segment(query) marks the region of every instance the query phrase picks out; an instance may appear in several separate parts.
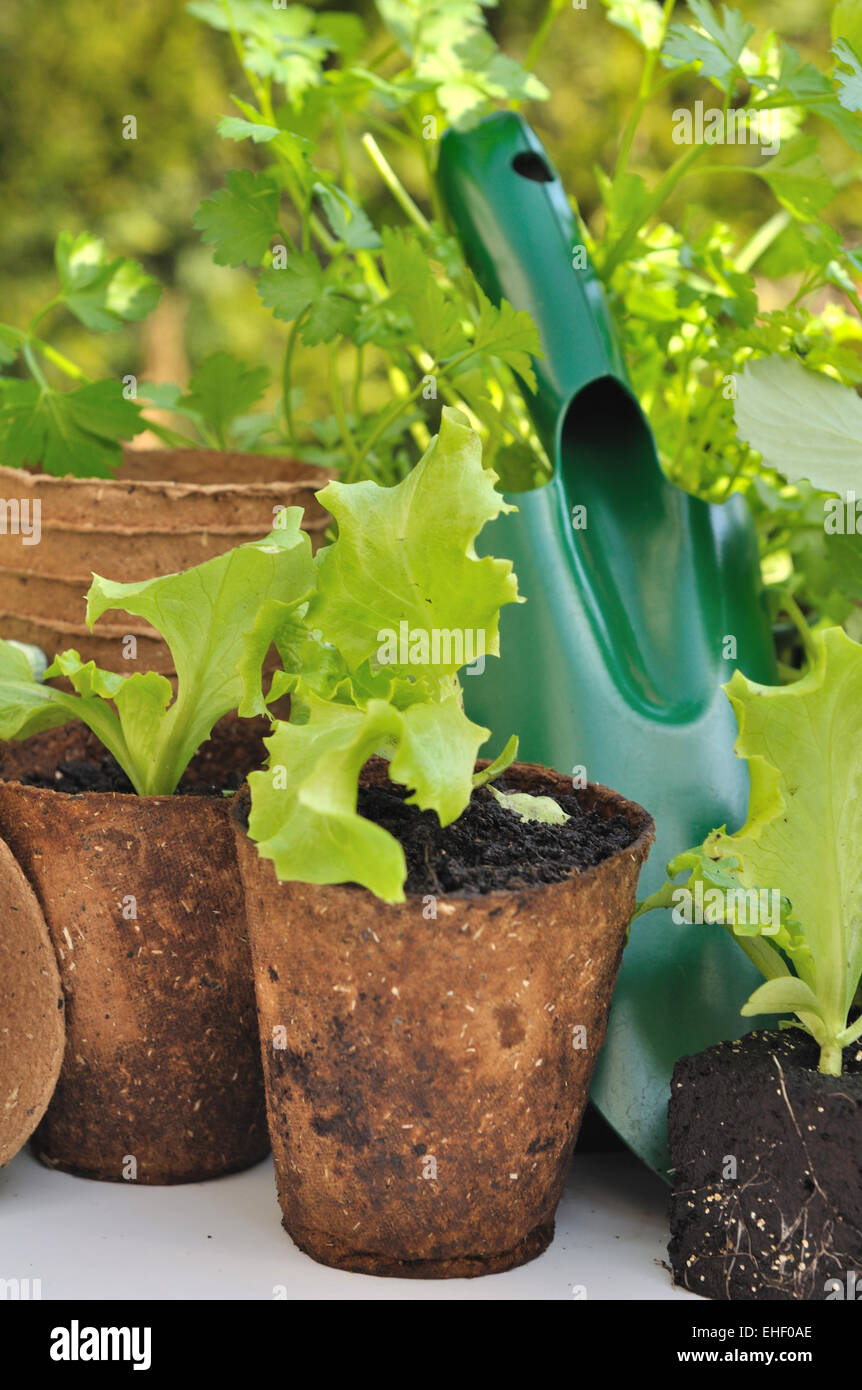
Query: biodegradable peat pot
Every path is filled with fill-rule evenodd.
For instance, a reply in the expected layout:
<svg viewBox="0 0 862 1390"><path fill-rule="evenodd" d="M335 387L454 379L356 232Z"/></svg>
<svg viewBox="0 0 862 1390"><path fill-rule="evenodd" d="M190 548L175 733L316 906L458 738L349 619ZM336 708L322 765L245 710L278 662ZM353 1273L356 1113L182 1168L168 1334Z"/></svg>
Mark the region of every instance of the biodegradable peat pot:
<svg viewBox="0 0 862 1390"><path fill-rule="evenodd" d="M9 1162L30 1136L43 1115L55 1087L63 1059L65 1038L64 1002L54 952L41 909L21 869L6 844L0 841L0 1167Z"/></svg>
<svg viewBox="0 0 862 1390"><path fill-rule="evenodd" d="M554 1218L605 1027L639 872L655 833L648 813L601 786L578 793L581 807L621 819L624 847L595 867L560 881L472 896L409 895L405 904L387 906L362 887L277 883L274 869L240 828L238 841L253 953L270 1128L284 1226L300 1249L324 1264L364 1273L412 1277L468 1277L510 1269L542 1253L553 1237ZM571 795L571 781L543 768L517 764L505 774L510 789ZM384 768L374 763L363 773L365 782L385 780Z"/></svg>
<svg viewBox="0 0 862 1390"><path fill-rule="evenodd" d="M670 1155L674 1172L669 1253L676 1283L712 1299L753 1301L857 1299L856 1280L862 1268L862 1051L858 1043L844 1051L844 1074L838 1078L817 1072L819 1047L800 1030L756 1032L680 1060L674 1069L669 1116Z"/></svg>
<svg viewBox="0 0 862 1390"><path fill-rule="evenodd" d="M265 1156L269 1148L246 923L228 800L219 794L148 797L104 791L65 792L6 779L0 783L0 829L38 896L57 956L67 1013L67 1042L61 1075L53 1099L33 1139L43 1163L90 1178L156 1184L196 1181L243 1169ZM65 785L93 782L84 760L105 767L103 750L80 724L3 747L2 777L53 779L57 767L65 768ZM240 779L264 757L259 727L233 720L204 749L190 777L209 778L215 756Z"/></svg>
<svg viewBox="0 0 862 1390"><path fill-rule="evenodd" d="M5 499L14 499L29 528L38 502L41 537L38 544L29 543L26 533L0 535L0 636L39 645L48 655L72 647L104 669L130 671L122 640L129 635L136 637L139 669L172 674L171 656L150 624L124 614L107 612L92 634L84 623L84 599L94 572L126 583L179 572L269 532L279 506L301 506L314 548L323 541L328 517L313 495L330 480L327 471L282 457L191 449L124 450L124 464L114 479L78 479L0 467L0 488Z"/></svg>

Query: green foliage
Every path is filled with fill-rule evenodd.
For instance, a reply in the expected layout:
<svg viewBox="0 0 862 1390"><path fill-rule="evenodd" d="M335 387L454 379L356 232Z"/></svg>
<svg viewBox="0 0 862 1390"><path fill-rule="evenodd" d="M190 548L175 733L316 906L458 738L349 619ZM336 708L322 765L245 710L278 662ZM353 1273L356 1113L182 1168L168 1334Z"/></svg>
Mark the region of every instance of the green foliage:
<svg viewBox="0 0 862 1390"><path fill-rule="evenodd" d="M78 718L94 731L142 796L174 792L193 756L222 716L235 708L244 717L262 714L284 693L291 694L290 720L273 722L268 769L251 774L250 834L282 878L318 883L358 882L388 901L402 901L407 867L399 842L357 812L359 775L372 754L388 759L391 779L409 789L408 802L450 824L464 812L474 789L498 778L518 754L515 738L483 772L474 773L476 757L489 732L466 718L458 671L480 656L497 654L500 608L519 599L511 562L476 555L474 542L486 523L508 509L482 462L480 439L459 412L444 408L440 431L408 478L388 489L370 481L331 484L318 495L338 521L338 536L313 559L300 508L284 509L272 534L177 575L126 584L94 576L87 603L88 623L115 609L142 618L158 630L173 656L178 686L153 671L126 676L104 671L66 650L43 672L17 643L0 642L0 739L19 739ZM550 798L491 791L506 809L522 818L561 824L568 818ZM282 665L264 694L263 663L274 645ZM44 683L61 676L71 683L74 693Z"/></svg>
<svg viewBox="0 0 862 1390"><path fill-rule="evenodd" d="M219 448L225 448L236 442L236 432L248 412L261 399L269 384L269 374L266 368L251 368L226 351L219 351L206 358L190 379L188 389L185 393L175 386L140 383L140 395L155 407L171 411L191 422L202 440Z"/></svg>
<svg viewBox="0 0 862 1390"><path fill-rule="evenodd" d="M859 178L853 152L862 150L862 119L853 108L856 77L853 49L838 27L835 54L851 71L824 72L770 32L757 45L755 27L737 10L700 0L690 3L691 21L669 20L669 11L604 0L612 21L630 30L646 50L638 93L623 131L616 168L598 179L603 205L603 232L588 241L609 294L635 389L655 430L662 463L672 482L711 501L721 502L735 489L743 490L758 523L767 581L773 589L776 612L801 604L826 622L854 621L859 585L837 562L839 548L824 545L822 509L800 470L782 471L778 435L771 456L759 461L744 435L738 437L734 415L736 387L752 358L787 353L818 372L826 368L849 386L862 382L859 281L862 264L825 215L843 185ZM632 166L669 77L657 71L659 59L676 81L687 75L686 106L695 98L730 112L744 105L763 135L776 133L765 121L779 120L780 147L767 155L708 143L683 145L653 185ZM697 215L697 206L754 182L769 190L776 203L754 234L741 236L739 227ZM836 180L822 160L824 120L845 143L845 168ZM801 659L799 646L782 652L788 675ZM691 86L697 77L708 81L719 101ZM850 8L838 24L850 25Z"/></svg>
<svg viewBox="0 0 862 1390"><path fill-rule="evenodd" d="M389 759L391 779L410 788L409 803L436 812L442 825L454 821L467 807L473 788L500 775L517 753L515 739L486 771L474 776L475 756L489 733L466 718L457 672L466 656L434 645L435 638L473 630L481 651L497 653L500 606L517 600L517 586L508 561L476 557L474 543L481 528L507 508L482 464L479 439L458 413L444 408L439 434L408 478L388 490L371 481L329 485L320 496L338 521L338 538L318 556L316 591L304 611L284 612L280 626L271 613L265 616L285 668L267 698L292 691L291 723L276 723L269 745L270 769L251 774L252 806L249 831L263 857L273 859L278 877L320 883L358 881L389 902L402 900L406 870L402 848L389 834L357 814L357 784L361 768L374 752ZM246 653L246 715L264 708L260 674L261 639L253 632ZM560 822L561 810L546 798L502 797L503 804L522 817Z"/></svg>
<svg viewBox="0 0 862 1390"><path fill-rule="evenodd" d="M546 476L544 455L525 413L517 377L534 389L531 355L540 352L536 332L527 315L488 303L445 228L433 178L433 138L446 124L469 125L500 102L544 98L548 92L537 78L501 53L485 28L484 6L471 0L384 0L377 6L390 40L391 62L373 56L374 42L357 16L293 5L277 10L260 0L196 1L187 7L196 17L229 34L255 100L234 100L241 116L222 118L218 131L232 141L249 140L268 161L265 170L228 173L225 186L200 205L195 221L219 265L257 267L259 297L275 318L289 324L282 376L285 443L292 451L315 462L323 455L351 481L365 476L393 483L429 442L428 416L439 396L462 411L481 432L491 467L498 456L507 475ZM434 220L426 220L372 137L367 127L378 128L423 159ZM296 383L303 364L297 348L327 351L330 416L298 420ZM378 229L359 198L356 157L373 169L396 203L395 222ZM366 403L368 381L385 372L391 402L383 411ZM321 150L334 134L338 168L328 167ZM345 365L350 369L350 397L343 382Z"/></svg>
<svg viewBox="0 0 862 1390"><path fill-rule="evenodd" d="M103 241L86 233L75 237L62 232L54 246L59 292L36 314L26 329L0 324L0 365L29 372L28 378L0 374L0 453L6 466L28 466L59 475L109 477L121 461L121 441L131 439L140 428L138 407L126 398L120 381L89 382L83 372L44 341L36 332L44 319L56 309L65 309L92 332L113 332L127 322L141 320L158 302L159 287L134 260L109 258ZM68 391L54 389L46 373L47 362L59 368L67 378L83 383Z"/></svg>
<svg viewBox="0 0 862 1390"><path fill-rule="evenodd" d="M808 371L794 358L772 357L748 364L737 386L736 421L741 438L760 453L766 467L783 475L790 483L810 482L816 488L829 493L849 492L862 481L862 402L856 392L822 374Z"/></svg>
<svg viewBox="0 0 862 1390"><path fill-rule="evenodd" d="M734 834L715 829L700 848L670 862L668 874L689 871L689 890L699 877L729 896L735 889L773 888L782 894L782 921L769 940L758 925L739 925L732 911L727 914L731 932L767 980L744 1005L742 1014L792 1013L821 1048L820 1071L840 1075L842 1049L862 1035L862 1021L847 1022L862 973L862 897L858 869L862 840L862 773L857 752L862 734L862 648L836 627L812 634L812 664L806 675L789 686L772 688L754 684L737 671L726 689L738 721L737 755L747 760L751 782L747 822ZM669 884L639 906L639 911L671 904L678 889Z"/></svg>
<svg viewBox="0 0 862 1390"><path fill-rule="evenodd" d="M172 794L200 744L208 738L216 722L239 704L243 690L239 667L247 634L261 608L274 614L274 606L300 603L313 588L314 574L309 537L301 531L302 509L290 508L281 515L282 525L262 542L241 546L184 573L136 583L119 583L95 576L88 596L87 617L91 627L106 610L119 609L147 620L158 630L171 651L177 674L176 697L168 679L151 671L126 677L98 669L93 662L83 663L75 651L62 652L44 674L46 679L65 676L74 687L74 696L41 682L24 653L10 643L0 641L0 739L21 738L76 718L86 723L114 756L140 795Z"/></svg>
<svg viewBox="0 0 862 1390"><path fill-rule="evenodd" d="M235 267L243 265L259 265L278 229L279 194L277 184L269 175L240 170L228 173L225 188L216 192L202 204L195 216L195 223L206 242L214 247L213 257L217 264Z"/></svg>

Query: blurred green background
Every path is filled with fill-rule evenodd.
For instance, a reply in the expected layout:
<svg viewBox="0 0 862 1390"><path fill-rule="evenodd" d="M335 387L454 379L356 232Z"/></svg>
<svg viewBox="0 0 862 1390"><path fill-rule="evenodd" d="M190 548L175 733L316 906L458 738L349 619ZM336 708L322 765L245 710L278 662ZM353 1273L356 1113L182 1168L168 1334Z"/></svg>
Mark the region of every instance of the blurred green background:
<svg viewBox="0 0 862 1390"><path fill-rule="evenodd" d="M229 93L246 96L228 40L185 13L182 0L55 0L44 6L29 0L4 0L0 13L0 182L3 198L0 225L0 319L23 324L53 292L52 245L59 230L90 230L104 237L112 254L137 256L166 288L160 307L146 324L109 335L91 335L73 323L57 323L52 336L91 375L133 373L153 379L185 381L190 368L219 346L277 370L284 335L255 295L252 275L215 266L191 222L199 201L222 183L226 169L254 161L254 152L216 138L216 118L230 110ZM585 9L562 8L536 67L553 97L528 112L593 230L599 230L594 165L609 167L640 71L641 52L626 32L609 24L599 0L589 0ZM828 67L830 2L815 0L738 0L739 7L762 33L772 27L820 67ZM655 104L634 152L641 171L661 170L679 151L672 141L671 111L704 91L684 76L665 90L665 108ZM704 189L704 216L732 218L736 227L755 229L775 207L767 188L730 176ZM506 52L522 60L547 8L545 0L504 0L487 14L490 26ZM862 240L862 212L856 184L830 209L830 218L851 246ZM370 213L400 220L369 163L356 171L368 194ZM846 146L821 122L821 158L834 174L846 159ZM422 190L420 171L396 148L386 151L409 187ZM374 3L339 3L315 7L356 11L375 29ZM137 140L122 139L123 117L136 116ZM687 186L687 202L700 192Z"/></svg>

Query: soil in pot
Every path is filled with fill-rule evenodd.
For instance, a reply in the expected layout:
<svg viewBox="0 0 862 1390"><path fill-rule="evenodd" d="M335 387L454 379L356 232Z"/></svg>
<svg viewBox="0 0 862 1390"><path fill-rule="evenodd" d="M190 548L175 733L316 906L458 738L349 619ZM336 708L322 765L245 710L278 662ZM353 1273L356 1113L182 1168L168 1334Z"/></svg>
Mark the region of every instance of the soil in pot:
<svg viewBox="0 0 862 1390"><path fill-rule="evenodd" d="M0 840L0 1167L9 1162L30 1136L46 1109L59 1075L64 1052L65 1034L64 1002L53 948L38 901L7 845Z"/></svg>
<svg viewBox="0 0 862 1390"><path fill-rule="evenodd" d="M67 1013L67 1040L62 1069L54 1096L34 1137L35 1151L45 1164L87 1177L154 1184L196 1181L241 1169L260 1160L269 1151L247 929L228 800L211 786L214 766L226 765L225 783L232 786L262 760L261 727L242 721L224 721L190 770L185 795L146 798L113 790L92 790L86 782L113 787L118 770L83 725L50 731L2 749L2 781L0 785L0 828L38 896L57 956Z"/></svg>
<svg viewBox="0 0 862 1390"><path fill-rule="evenodd" d="M669 1116L670 1153L674 1172L669 1253L676 1283L695 1292L719 1300L816 1300L857 1298L856 1282L862 1283L862 1049L858 1043L844 1052L844 1075L835 1078L817 1072L819 1047L799 1029L757 1032L680 1060L674 1070Z"/></svg>
<svg viewBox="0 0 862 1390"><path fill-rule="evenodd" d="M352 1271L410 1277L468 1277L510 1269L542 1253L553 1237L554 1217L601 1042L639 872L654 834L648 813L606 789L592 786L572 796L571 781L544 769L517 765L506 774L510 789L552 794L573 810L573 829L521 823L480 792L465 817L446 831L385 786L385 768L376 761L366 769L360 807L400 837L411 862L407 902L386 906L361 887L278 884L271 862L262 860L240 825L238 839L251 933L271 1134L284 1225L298 1246L320 1262Z"/></svg>
<svg viewBox="0 0 862 1390"><path fill-rule="evenodd" d="M314 547L323 542L328 516L313 495L329 481L329 472L282 457L192 449L124 450L124 464L114 479L78 479L0 467L0 481L6 497L17 499L29 526L39 511L39 543L18 534L0 534L0 636L38 645L50 655L70 647L105 669L129 673L128 636L136 638L138 669L172 674L171 655L151 625L118 612L105 614L93 633L84 623L84 599L94 571L108 578L137 581L186 569L271 531L277 507L300 506Z"/></svg>

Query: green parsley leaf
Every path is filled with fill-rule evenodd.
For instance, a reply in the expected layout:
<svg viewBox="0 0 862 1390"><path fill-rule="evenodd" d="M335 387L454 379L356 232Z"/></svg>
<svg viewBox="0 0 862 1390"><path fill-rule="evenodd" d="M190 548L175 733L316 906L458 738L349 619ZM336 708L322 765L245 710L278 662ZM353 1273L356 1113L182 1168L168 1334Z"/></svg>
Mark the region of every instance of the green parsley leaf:
<svg viewBox="0 0 862 1390"><path fill-rule="evenodd" d="M279 190L273 178L267 174L241 170L227 173L226 188L219 190L201 204L194 216L194 222L205 242L214 246L214 259L218 265L237 267L243 265L260 266L272 239L278 231Z"/></svg>

